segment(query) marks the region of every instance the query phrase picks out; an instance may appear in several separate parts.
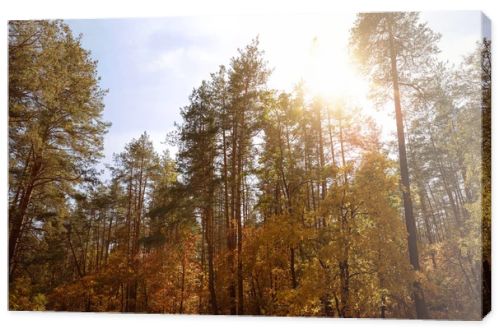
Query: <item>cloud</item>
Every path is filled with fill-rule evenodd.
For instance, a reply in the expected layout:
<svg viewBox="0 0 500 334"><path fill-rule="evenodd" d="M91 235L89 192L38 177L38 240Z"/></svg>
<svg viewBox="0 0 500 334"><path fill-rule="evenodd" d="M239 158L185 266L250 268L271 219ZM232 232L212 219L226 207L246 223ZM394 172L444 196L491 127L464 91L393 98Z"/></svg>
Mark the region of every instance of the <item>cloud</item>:
<svg viewBox="0 0 500 334"><path fill-rule="evenodd" d="M169 50L161 52L155 54L154 57L146 68L150 71L164 70L165 69L175 71L179 76L183 72L188 71L194 67L192 66L201 67L217 60L216 56L208 50L195 46L186 46L184 47L179 47Z"/></svg>
<svg viewBox="0 0 500 334"><path fill-rule="evenodd" d="M184 57L186 52L184 48L177 48L172 50L167 51L160 54L154 59L150 62L148 66L147 65L149 71L154 71L166 69L171 70L176 72L176 74L181 74L182 72L180 68Z"/></svg>

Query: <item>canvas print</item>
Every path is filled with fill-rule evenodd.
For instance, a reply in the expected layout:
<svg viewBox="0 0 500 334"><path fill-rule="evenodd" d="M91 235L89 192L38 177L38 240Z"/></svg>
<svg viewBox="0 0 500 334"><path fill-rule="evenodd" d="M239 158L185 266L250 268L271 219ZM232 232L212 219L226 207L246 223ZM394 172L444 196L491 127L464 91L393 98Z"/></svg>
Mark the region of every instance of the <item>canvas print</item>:
<svg viewBox="0 0 500 334"><path fill-rule="evenodd" d="M8 136L9 140L8 239L9 310L187 314L479 320L489 312L491 284L490 237L491 37L489 20L480 12L419 12L330 13L297 15L211 16L150 18L63 20L15 20L8 22Z"/></svg>

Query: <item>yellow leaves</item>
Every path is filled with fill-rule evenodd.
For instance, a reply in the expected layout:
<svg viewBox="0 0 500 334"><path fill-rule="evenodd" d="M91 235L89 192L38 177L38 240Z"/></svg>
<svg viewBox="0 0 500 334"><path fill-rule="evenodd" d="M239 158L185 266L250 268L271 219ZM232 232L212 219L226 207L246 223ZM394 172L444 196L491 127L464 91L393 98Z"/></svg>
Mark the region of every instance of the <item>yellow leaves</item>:
<svg viewBox="0 0 500 334"><path fill-rule="evenodd" d="M339 241L331 241L326 245L320 248L317 255L318 259L328 264L330 263L335 264L340 259L341 247L342 247Z"/></svg>
<svg viewBox="0 0 500 334"><path fill-rule="evenodd" d="M20 277L14 281L9 290L9 310L25 310L44 311L47 303L47 299L45 295L41 293L37 293L33 295L33 287L31 283L31 280L26 277Z"/></svg>
<svg viewBox="0 0 500 334"><path fill-rule="evenodd" d="M315 316L319 315L322 309L319 300L316 296L305 289L299 288L301 289L289 289L278 292L277 297L277 303L278 311L280 315L292 316Z"/></svg>

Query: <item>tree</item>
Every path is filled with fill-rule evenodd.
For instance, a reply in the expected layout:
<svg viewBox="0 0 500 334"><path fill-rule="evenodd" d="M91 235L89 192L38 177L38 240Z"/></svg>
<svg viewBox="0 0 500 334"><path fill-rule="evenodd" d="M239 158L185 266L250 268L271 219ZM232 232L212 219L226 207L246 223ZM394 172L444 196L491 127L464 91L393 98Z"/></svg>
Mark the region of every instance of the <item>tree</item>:
<svg viewBox="0 0 500 334"><path fill-rule="evenodd" d="M73 36L67 25L60 21L10 21L9 26L9 224L9 276L12 282L15 276L21 242L36 216L35 204L53 185L61 198L71 193L74 186L91 178L95 173L93 165L101 155L103 136L108 125L102 119L104 90L100 89L95 60L91 60L90 53L81 47L80 39Z"/></svg>
<svg viewBox="0 0 500 334"><path fill-rule="evenodd" d="M144 224L143 220L147 209L148 196L152 186L152 182L158 172L159 159L153 148L153 145L146 132L137 139L132 140L125 148L125 151L120 154L115 156L116 167L113 171L116 178L120 178L122 181L127 193L126 215L125 219L126 229L126 250L127 266L132 272L132 276L126 284L126 289L127 293L125 311L134 313L137 309L137 293L139 282L140 259L139 261L141 241L144 235Z"/></svg>
<svg viewBox="0 0 500 334"><path fill-rule="evenodd" d="M378 13L376 14L359 14L351 32L351 43L353 51L364 73L371 76L372 83L378 87L378 92L383 98L387 96L387 89L392 87L397 128L401 181L405 218L408 234L408 247L410 262L416 272L420 270L417 242L417 233L410 190L410 181L408 168L403 119L403 113L401 109L401 85L412 86L412 81L419 68L425 68L429 61L438 51L436 43L440 36L431 31L426 24L419 22L419 13ZM428 314L422 290L419 283L415 280L414 287L414 298L417 318L428 318Z"/></svg>
<svg viewBox="0 0 500 334"><path fill-rule="evenodd" d="M215 223L214 210L214 203L215 189L218 185L218 181L215 176L215 167L217 151L216 136L219 130L216 109L213 104L212 92L208 82L203 81L200 87L194 91L190 97L190 104L181 111L184 122L180 130L180 140L181 148L178 156L180 164L187 183L187 187L192 190L193 197L202 222L203 240L207 247L210 300L212 314L218 314L218 308L215 281L214 254Z"/></svg>
<svg viewBox="0 0 500 334"><path fill-rule="evenodd" d="M236 314L244 314L243 256L243 230L245 222L242 213L242 195L244 191L246 169L244 165L250 165L250 149L254 135L258 128L259 118L262 112L267 80L270 73L265 62L262 57L263 53L259 48L259 39L255 39L244 49L239 51L239 56L232 59L228 75L228 91L230 98L228 104L229 116L231 124L231 150L230 157L231 171L230 175L231 195L231 221L237 228L230 246L236 245L237 262L236 267L237 297Z"/></svg>

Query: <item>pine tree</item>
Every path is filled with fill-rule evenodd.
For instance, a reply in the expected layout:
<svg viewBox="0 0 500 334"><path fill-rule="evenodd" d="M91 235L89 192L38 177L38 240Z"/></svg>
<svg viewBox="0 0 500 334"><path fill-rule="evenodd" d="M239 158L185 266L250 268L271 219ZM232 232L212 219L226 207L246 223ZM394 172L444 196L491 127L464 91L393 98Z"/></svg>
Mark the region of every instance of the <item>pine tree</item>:
<svg viewBox="0 0 500 334"><path fill-rule="evenodd" d="M382 99L388 96L387 89L392 87L397 129L402 193L406 223L408 234L408 247L410 262L416 272L420 271L420 267L417 243L417 233L410 190L410 186L404 128L403 112L401 106L401 86L412 86L414 76L419 72L419 68L425 68L429 61L438 52L436 43L440 36L431 31L426 24L419 22L419 13L378 13L374 14L358 14L358 18L351 31L351 43L353 52L365 74L370 75L370 79L374 85L379 88L378 94ZM422 290L419 283L415 281L413 293L417 318L429 318Z"/></svg>
<svg viewBox="0 0 500 334"><path fill-rule="evenodd" d="M95 60L91 59L89 52L81 47L79 38L75 38L66 24L60 21L10 21L9 26L9 160L10 164L9 203L9 276L12 282L15 276L23 238L37 212L33 212L33 199L42 196L51 185L57 184L59 189L65 189L57 195L63 197L72 191L72 186L91 178L95 173L92 165L101 157L103 136L108 125L102 119L104 90L100 89Z"/></svg>

